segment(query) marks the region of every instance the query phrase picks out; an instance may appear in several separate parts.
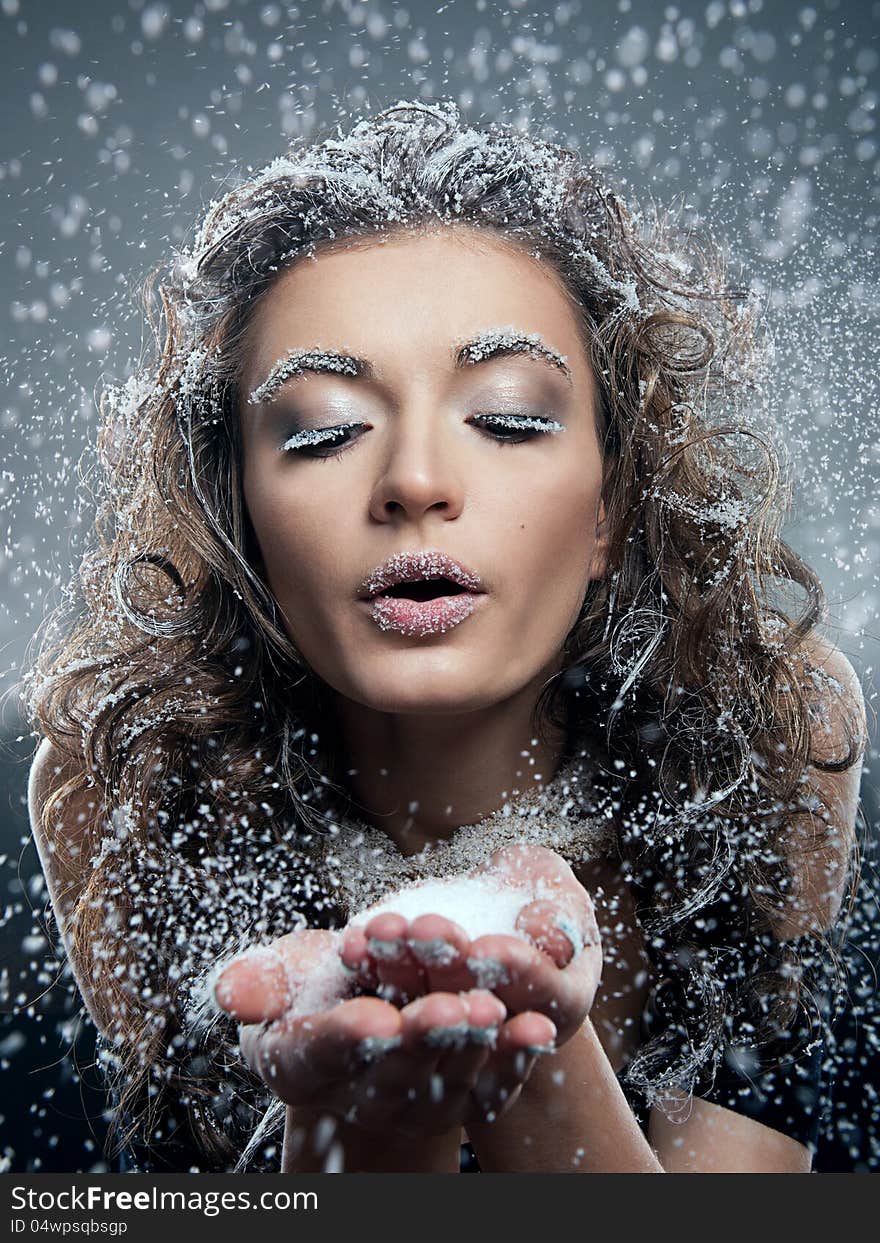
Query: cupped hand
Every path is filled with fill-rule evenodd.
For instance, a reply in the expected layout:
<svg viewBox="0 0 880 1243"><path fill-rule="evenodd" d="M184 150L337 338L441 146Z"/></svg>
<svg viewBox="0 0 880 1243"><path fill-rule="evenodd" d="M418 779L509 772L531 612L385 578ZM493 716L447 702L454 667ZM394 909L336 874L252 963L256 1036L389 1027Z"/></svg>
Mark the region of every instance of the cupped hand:
<svg viewBox="0 0 880 1243"><path fill-rule="evenodd" d="M472 942L467 960L472 979L480 986L490 987L512 1014L532 1009L548 1016L557 1027L557 1047L562 1045L582 1026L593 1005L602 974L602 944L592 900L566 861L545 847L523 845L498 849L478 870L491 874L496 881L531 890L535 898L521 909L515 923L520 936L485 935ZM490 982L497 974L497 983Z"/></svg>
<svg viewBox="0 0 880 1243"><path fill-rule="evenodd" d="M423 915L411 921L388 910L359 925L350 925L342 935L340 957L356 976L359 987L398 1002L439 990L457 992L477 988L491 989L512 1015L539 1014L551 1020L556 1029L556 1045L563 1045L583 1023L592 1006L601 976L602 960L601 942L591 898L562 857L543 847L522 845L499 849L470 875L491 875L494 884L509 885L530 895L514 922L519 935L489 934L470 940L463 928L438 914Z"/></svg>
<svg viewBox="0 0 880 1243"><path fill-rule="evenodd" d="M317 1108L372 1132L418 1136L440 1134L463 1124L472 1109L480 1076L494 1045L512 1064L494 1106L499 1111L511 1104L535 1061L529 1045L552 1041L553 1027L541 1016L519 1016L507 1022L504 1004L487 990L433 991L401 1007L374 995L329 999L324 1007L308 1013L300 980L319 998L319 980L331 981L338 966L339 933L310 930L289 934L268 947L246 953L225 966L214 987L219 1007L241 1022L240 1043L245 1060L275 1094L289 1105Z"/></svg>

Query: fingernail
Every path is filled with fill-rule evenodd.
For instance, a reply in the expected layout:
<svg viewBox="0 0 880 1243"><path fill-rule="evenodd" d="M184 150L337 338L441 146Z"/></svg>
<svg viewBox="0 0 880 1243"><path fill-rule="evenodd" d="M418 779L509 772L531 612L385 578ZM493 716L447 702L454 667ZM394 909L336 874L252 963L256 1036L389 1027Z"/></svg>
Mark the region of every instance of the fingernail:
<svg viewBox="0 0 880 1243"><path fill-rule="evenodd" d="M577 926L569 919L563 915L558 915L553 920L554 926L560 930L568 939L572 946L573 952L573 956L577 956L581 952L584 947L584 941L581 933Z"/></svg>
<svg viewBox="0 0 880 1243"><path fill-rule="evenodd" d="M474 1043L494 1048L497 1042L498 1032L498 1027L485 1027L469 1026L469 1039Z"/></svg>
<svg viewBox="0 0 880 1243"><path fill-rule="evenodd" d="M394 961L400 958L403 948L403 943L399 938L387 940L372 938L367 941L370 954L375 958L385 961Z"/></svg>
<svg viewBox="0 0 880 1243"><path fill-rule="evenodd" d="M556 1047L554 1043L547 1044L532 1044L523 1046L525 1052L532 1056L538 1056L545 1054L556 1052Z"/></svg>
<svg viewBox="0 0 880 1243"><path fill-rule="evenodd" d="M499 960L487 957L486 958L468 957L467 965L477 982L479 988L492 989L500 984L506 984L510 982L510 978L504 965Z"/></svg>
<svg viewBox="0 0 880 1243"><path fill-rule="evenodd" d="M365 1062L376 1061L395 1048L399 1047L403 1040L399 1035L395 1037L367 1037L358 1042L355 1048L356 1055Z"/></svg>
<svg viewBox="0 0 880 1243"><path fill-rule="evenodd" d="M425 940L411 939L407 941L407 945L419 963L426 966L449 966L458 958L458 952L454 946L442 938L423 939Z"/></svg>
<svg viewBox="0 0 880 1243"><path fill-rule="evenodd" d="M462 1049L466 1044L470 1033L469 1025L465 1022L442 1027L431 1028L424 1036L424 1042L428 1045L434 1047Z"/></svg>

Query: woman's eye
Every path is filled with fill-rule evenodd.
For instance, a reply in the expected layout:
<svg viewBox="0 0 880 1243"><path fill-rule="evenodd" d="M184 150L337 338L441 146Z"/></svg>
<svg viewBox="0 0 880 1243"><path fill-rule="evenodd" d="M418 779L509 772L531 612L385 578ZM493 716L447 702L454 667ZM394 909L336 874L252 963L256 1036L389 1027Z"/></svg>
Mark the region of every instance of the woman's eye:
<svg viewBox="0 0 880 1243"><path fill-rule="evenodd" d="M288 437L280 447L282 452L323 460L337 456L351 444L361 430L368 429L369 425L359 421L355 421L324 428L303 429ZM519 444L543 434L555 434L565 430L564 425L555 420L543 417L502 414L486 414L473 416L470 421L482 429L498 444Z"/></svg>
<svg viewBox="0 0 880 1243"><path fill-rule="evenodd" d="M502 414L474 415L470 421L485 430L499 444L520 444L541 434L556 434L565 430L564 425L555 420L543 417Z"/></svg>
<svg viewBox="0 0 880 1243"><path fill-rule="evenodd" d="M354 439L353 433L356 429L367 428L367 424L359 422L350 422L331 427L307 429L294 433L279 447L282 452L323 459L335 456L347 447Z"/></svg>

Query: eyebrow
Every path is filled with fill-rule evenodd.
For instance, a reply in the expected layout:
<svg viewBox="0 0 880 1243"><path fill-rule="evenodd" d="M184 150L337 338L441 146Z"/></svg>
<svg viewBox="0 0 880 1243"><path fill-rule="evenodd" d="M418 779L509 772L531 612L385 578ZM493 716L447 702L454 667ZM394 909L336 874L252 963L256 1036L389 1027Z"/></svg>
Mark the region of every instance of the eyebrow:
<svg viewBox="0 0 880 1243"><path fill-rule="evenodd" d="M526 333L507 327L484 331L476 337L456 344L454 362L455 368L459 370L498 358L524 354L548 364L563 374L571 386L572 377L567 358L545 342L538 333ZM253 405L271 402L280 387L290 378L309 373L335 373L354 378L374 379L375 370L370 362L347 353L311 348L291 350L275 364L263 382L250 393L246 403Z"/></svg>

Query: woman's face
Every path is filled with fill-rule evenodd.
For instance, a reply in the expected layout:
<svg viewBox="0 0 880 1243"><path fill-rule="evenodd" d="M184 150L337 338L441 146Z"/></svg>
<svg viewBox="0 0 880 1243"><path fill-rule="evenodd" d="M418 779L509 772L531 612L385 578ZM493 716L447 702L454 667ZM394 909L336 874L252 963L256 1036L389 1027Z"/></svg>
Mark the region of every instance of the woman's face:
<svg viewBox="0 0 880 1243"><path fill-rule="evenodd" d="M457 227L420 235L406 234L301 261L278 278L262 300L249 330L240 406L244 454L244 498L263 561L265 578L278 603L288 633L312 669L342 696L380 712L441 714L485 708L542 682L559 668L563 643L579 612L589 580L604 573L606 540L601 499L602 457L595 422L594 383L572 305L554 272L519 250L474 230ZM332 437L300 434L346 425ZM421 586L394 584L401 577L422 579Z"/></svg>

